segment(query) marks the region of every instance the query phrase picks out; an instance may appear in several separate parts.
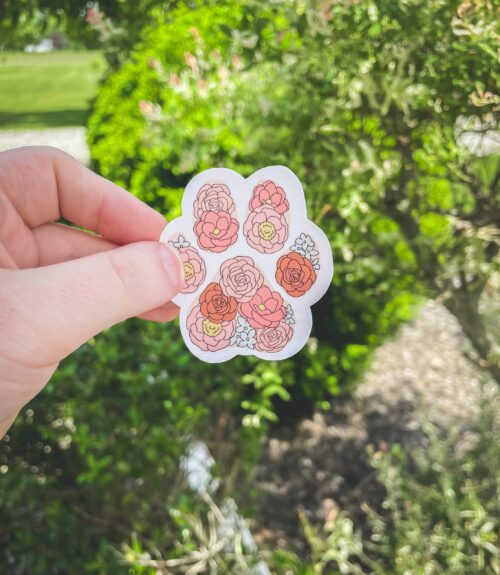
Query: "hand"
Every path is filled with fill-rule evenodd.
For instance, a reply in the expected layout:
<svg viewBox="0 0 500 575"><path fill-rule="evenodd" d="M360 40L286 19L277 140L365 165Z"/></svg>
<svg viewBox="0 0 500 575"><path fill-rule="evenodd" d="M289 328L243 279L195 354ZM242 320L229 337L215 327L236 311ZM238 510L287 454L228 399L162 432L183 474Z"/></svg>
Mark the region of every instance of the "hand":
<svg viewBox="0 0 500 575"><path fill-rule="evenodd" d="M31 147L0 153L0 438L5 433L20 409L44 387L62 359L103 329L132 316L166 322L177 316L178 308L170 302L183 284L182 266L176 252L157 242L166 222L161 215L119 187L93 173L64 153L51 148ZM62 217L99 235L56 223Z"/></svg>

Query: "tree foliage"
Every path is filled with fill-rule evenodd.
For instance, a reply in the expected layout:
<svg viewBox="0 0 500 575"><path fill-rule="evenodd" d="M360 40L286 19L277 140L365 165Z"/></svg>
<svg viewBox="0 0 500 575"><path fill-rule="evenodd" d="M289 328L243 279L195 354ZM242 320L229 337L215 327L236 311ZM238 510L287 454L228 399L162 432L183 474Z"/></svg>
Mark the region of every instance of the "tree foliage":
<svg viewBox="0 0 500 575"><path fill-rule="evenodd" d="M98 167L146 199L164 196L200 169L222 163L246 173L259 166L275 162L290 165L306 184L311 213L329 232L344 281L338 287L377 292L377 299L387 304L402 287L425 285L426 294L439 297L457 318L482 362L496 379L500 380L499 360L478 308L480 296L499 267L499 148L496 116L500 100L495 92L498 76L496 9L491 2L406 1L396 2L308 2L247 3L242 13L235 4L230 29L213 21L204 26L201 12L188 15L197 32L190 41L185 37L174 50L156 29L135 56L103 89L90 125L91 142ZM121 105L110 112L110 106L126 90L127 128L109 120L124 117ZM176 26L166 24L170 40L182 27L176 14ZM334 323L337 334L348 320ZM129 127L125 145L117 144ZM138 106L142 99L144 104L142 118ZM343 301L354 302L352 292ZM131 78L140 71L147 77Z"/></svg>

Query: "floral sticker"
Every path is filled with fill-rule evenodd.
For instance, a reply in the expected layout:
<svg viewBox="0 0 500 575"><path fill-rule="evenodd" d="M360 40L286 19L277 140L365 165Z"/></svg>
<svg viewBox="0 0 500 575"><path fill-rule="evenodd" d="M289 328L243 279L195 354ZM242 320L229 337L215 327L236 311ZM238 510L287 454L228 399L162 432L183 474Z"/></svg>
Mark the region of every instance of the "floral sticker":
<svg viewBox="0 0 500 575"><path fill-rule="evenodd" d="M187 319L187 325L189 332L191 341L201 350L214 352L225 348L228 346L235 331L235 320L218 323L213 322L201 313L201 308L198 304L191 311Z"/></svg>
<svg viewBox="0 0 500 575"><path fill-rule="evenodd" d="M284 216L270 206L265 205L251 211L244 225L244 231L248 244L259 252L269 254L281 250L288 237L288 226Z"/></svg>
<svg viewBox="0 0 500 575"><path fill-rule="evenodd" d="M245 180L235 172L221 168L208 170L195 177L187 186L182 203L183 216L167 225L161 239L177 249L184 265L185 283L182 292L172 300L181 307L180 322L182 335L190 350L201 359L211 362L225 361L236 355L255 355L264 359L283 359L296 353L306 344L312 325L310 306L322 296L330 283L333 272L331 249L327 238L317 226L307 219L304 196L300 182L289 169L278 166L260 170Z"/></svg>
<svg viewBox="0 0 500 575"><path fill-rule="evenodd" d="M249 245L261 253L271 254L281 250L288 238L288 224L286 216L289 210L289 204L284 189L271 180L267 180L255 186L249 204L249 213L244 225L243 232Z"/></svg>
<svg viewBox="0 0 500 575"><path fill-rule="evenodd" d="M221 281L225 293L236 298L239 302L244 303L250 301L254 296L259 288L263 285L264 281L263 275L255 265L254 261L249 256L238 256L232 259L227 260L222 264L220 269Z"/></svg>
<svg viewBox="0 0 500 575"><path fill-rule="evenodd" d="M185 282L181 293L185 294L195 292L205 279L206 273L206 266L204 261L197 250L191 246L190 242L185 239L183 235L179 234L175 240L170 240L168 243L178 250L180 256L183 264Z"/></svg>
<svg viewBox="0 0 500 575"><path fill-rule="evenodd" d="M222 252L236 242L239 227L239 223L235 217L235 206L228 186L222 183L207 183L200 188L193 206L193 212L195 220L194 230L198 240L199 248L217 253Z"/></svg>
<svg viewBox="0 0 500 575"><path fill-rule="evenodd" d="M220 284L213 282L208 285L200 296L200 310L204 317L217 324L234 320L236 316L237 307L238 303L234 297L225 295Z"/></svg>
<svg viewBox="0 0 500 575"><path fill-rule="evenodd" d="M222 331L216 325L223 325L227 330L234 328L234 334L227 344L241 348L256 349L270 353L281 351L291 337L293 331L292 324L285 321L288 311L285 306L283 298L279 293L270 289L264 282L263 273L256 267L252 257L238 256L223 262L220 268L219 282L210 282L199 297L196 314L196 321L192 321L188 327L191 340L195 345L209 345L210 337L215 338L217 349L221 349L220 339ZM202 322L200 317L205 318L206 322ZM228 330L223 333L226 338ZM233 326L235 318L237 323Z"/></svg>
<svg viewBox="0 0 500 575"><path fill-rule="evenodd" d="M222 212L206 211L202 215L197 221L194 229L198 239L198 244L202 249L218 253L224 251L236 241L239 226L237 221L227 212Z"/></svg>
<svg viewBox="0 0 500 575"><path fill-rule="evenodd" d="M200 220L205 212L225 212L233 216L235 208L229 189L225 184L219 183L212 183L210 184L206 184L200 188L193 209L195 217Z"/></svg>
<svg viewBox="0 0 500 575"><path fill-rule="evenodd" d="M251 211L255 211L260 207L266 205L271 207L278 213L283 214L289 210L289 205L283 188L277 185L271 180L267 180L256 186L253 191L249 206Z"/></svg>
<svg viewBox="0 0 500 575"><path fill-rule="evenodd" d="M290 252L280 257L277 263L275 277L278 284L292 297L300 297L306 294L317 280L317 270L320 270L319 253L313 240L309 234L301 233L294 243L290 248Z"/></svg>

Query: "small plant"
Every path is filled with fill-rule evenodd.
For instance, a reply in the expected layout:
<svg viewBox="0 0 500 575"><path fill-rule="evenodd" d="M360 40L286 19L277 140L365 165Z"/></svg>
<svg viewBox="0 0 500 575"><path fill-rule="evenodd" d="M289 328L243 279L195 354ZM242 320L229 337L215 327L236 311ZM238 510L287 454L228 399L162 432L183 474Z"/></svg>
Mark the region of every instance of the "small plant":
<svg viewBox="0 0 500 575"><path fill-rule="evenodd" d="M132 537L132 545L123 545L122 561L130 567L129 573L137 574L186 575L202 574L213 575L266 575L259 565L259 555L253 541L248 539L248 530L235 511L235 506L233 500L226 500L220 508L206 491L201 494L205 508L203 512L198 513L184 512L176 509L171 511L172 516L180 531L179 538L174 549L168 552L168 558L163 558L161 552L154 546L149 550L145 550L136 536Z"/></svg>

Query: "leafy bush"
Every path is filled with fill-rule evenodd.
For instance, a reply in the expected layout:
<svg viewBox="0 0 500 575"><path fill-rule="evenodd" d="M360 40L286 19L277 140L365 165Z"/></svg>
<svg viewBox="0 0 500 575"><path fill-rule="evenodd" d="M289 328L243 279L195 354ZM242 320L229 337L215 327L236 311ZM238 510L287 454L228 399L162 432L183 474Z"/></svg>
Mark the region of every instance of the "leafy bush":
<svg viewBox="0 0 500 575"><path fill-rule="evenodd" d="M364 535L354 527L352 520L344 512L333 516L320 531L302 519L310 549L311 561L305 561L292 554L280 553L275 556L276 574L327 575L347 574L356 575L424 575L496 575L500 570L499 510L498 492L500 431L494 406L489 405L482 408L475 433L461 437L457 429L445 435L428 422L424 425L429 445L408 453L398 444L388 452L372 452L372 463L386 491L381 513L367 508L369 532Z"/></svg>
<svg viewBox="0 0 500 575"><path fill-rule="evenodd" d="M285 122L276 131L276 150L264 149L264 141L268 139L258 105L264 67L251 67L251 61L257 57L249 46L256 41L245 32L248 15L240 3L221 3L194 11L180 8L169 21L146 33L144 42L127 65L110 77L101 90L89 123L89 142L96 169L123 186L171 218L179 215L182 188L197 171L222 164L248 174L265 164L282 162L290 150L287 163L304 180L311 216L325 228L334 249L337 273L329 293L313 310L315 321L312 344L294 359L280 363L276 369L281 378L286 378L292 398L321 400L351 385L362 372L370 353L389 331L408 317L413 299L407 291L414 278L395 266L394 243L403 255L409 252L397 237L397 231L391 221L376 214L364 214L356 225L346 222L345 214L355 208L350 204L342 204L342 195L334 182L324 182L324 173L306 171L298 149L299 142ZM301 122L302 110L296 110L297 122ZM377 236L378 254L372 248ZM252 22L256 29L261 22Z"/></svg>
<svg viewBox="0 0 500 575"><path fill-rule="evenodd" d="M264 164L281 163L289 165L305 183L311 215L326 229L334 248L339 271L329 298L320 305L322 318L331 317L334 328L319 334L321 354L326 341L353 343L365 356L371 335L378 341L380 314L390 305L391 316L407 315L399 295L424 284L428 293L440 297L461 324L480 357L500 381L499 363L477 304L492 275L499 270L499 243L495 231L499 213L498 179L500 174L497 145L481 143L484 135L497 127L494 114L499 101L491 71L496 69L495 9L485 1L475 4L429 0L331 3L309 0L298 6L279 1L267 6L259 2L228 3L191 12L177 11L172 21L151 31L128 65L109 79L100 94L89 128L91 149L98 168L171 216L177 213L178 189L197 171L221 163L247 174ZM334 383L346 375L335 367L324 372L322 380ZM347 314L338 317L339 298Z"/></svg>
<svg viewBox="0 0 500 575"><path fill-rule="evenodd" d="M165 326L134 320L111 329L81 348L62 364L47 388L21 415L6 440L0 443L0 567L11 574L83 573L127 573L124 567L108 568L118 560L114 550L134 532L160 546L170 541L170 506L182 504L184 491L178 468L180 456L192 436L200 435L213 442L211 448L223 471L226 459L233 463L230 450L245 452L247 464L258 454L259 433L245 427L240 437L227 413L239 413L243 391L239 371L228 364L215 368L194 362L184 351L175 326ZM233 469L234 481L238 481L242 472Z"/></svg>

